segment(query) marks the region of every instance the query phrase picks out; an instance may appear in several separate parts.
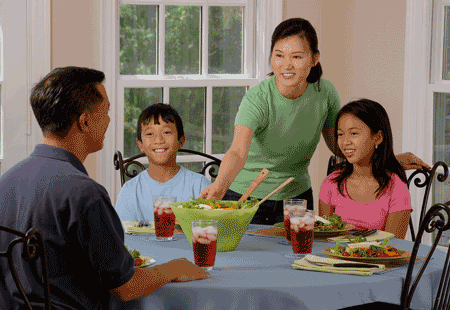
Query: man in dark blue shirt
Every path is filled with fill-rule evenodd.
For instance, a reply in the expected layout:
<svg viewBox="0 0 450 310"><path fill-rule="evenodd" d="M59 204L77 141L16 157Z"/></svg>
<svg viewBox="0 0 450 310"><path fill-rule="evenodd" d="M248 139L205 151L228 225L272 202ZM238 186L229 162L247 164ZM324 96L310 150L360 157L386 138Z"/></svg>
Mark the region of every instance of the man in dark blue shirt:
<svg viewBox="0 0 450 310"><path fill-rule="evenodd" d="M183 258L147 269L135 269L133 259L124 246L124 231L105 188L89 177L83 163L88 154L101 150L110 119L108 115L109 101L103 84L104 74L96 70L74 67L54 69L34 87L30 99L33 111L44 135L44 144L38 145L30 156L6 172L0 179L0 224L24 232L33 227L40 230L44 239L48 264L52 307L56 309L107 309L110 293L123 301L145 297L169 281L184 281L206 278L210 274ZM16 247L15 263L24 288L33 305L43 308L44 294L39 275L31 271L33 267L19 258L20 247ZM12 280L6 260L0 259L1 284L13 297L14 304L10 308L20 308L22 303L17 288ZM14 236L0 232L0 250L5 249Z"/></svg>

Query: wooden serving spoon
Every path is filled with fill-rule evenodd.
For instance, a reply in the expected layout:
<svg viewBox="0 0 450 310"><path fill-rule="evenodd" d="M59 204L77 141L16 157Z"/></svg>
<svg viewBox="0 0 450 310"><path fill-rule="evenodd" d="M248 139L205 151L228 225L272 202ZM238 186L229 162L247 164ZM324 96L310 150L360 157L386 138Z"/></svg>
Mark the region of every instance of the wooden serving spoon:
<svg viewBox="0 0 450 310"><path fill-rule="evenodd" d="M248 198L251 194L259 185L267 176L269 174L269 170L265 168L264 168L251 184L244 194L242 196L238 201L239 202L244 200Z"/></svg>
<svg viewBox="0 0 450 310"><path fill-rule="evenodd" d="M253 207L258 207L260 205L274 194L282 188L294 180L294 177L291 177L288 179L282 184L274 190L264 198L258 203Z"/></svg>

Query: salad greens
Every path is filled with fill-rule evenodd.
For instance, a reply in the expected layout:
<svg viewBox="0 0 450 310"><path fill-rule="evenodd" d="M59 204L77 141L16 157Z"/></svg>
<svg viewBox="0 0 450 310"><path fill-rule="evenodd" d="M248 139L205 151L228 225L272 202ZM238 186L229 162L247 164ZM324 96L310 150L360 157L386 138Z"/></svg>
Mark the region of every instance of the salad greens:
<svg viewBox="0 0 450 310"><path fill-rule="evenodd" d="M324 224L323 222L319 221L315 221L314 228L315 231L325 231L338 230L342 230L346 226L347 222L343 222L341 216L337 215L338 214L334 214L330 216L325 219L331 222L330 224Z"/></svg>
<svg viewBox="0 0 450 310"><path fill-rule="evenodd" d="M355 248L351 249L346 246L343 246L337 243L334 248L331 248L331 252L336 255L346 257L353 257L370 258L393 257L398 257L405 252L401 250L398 250L391 245L389 247L387 244L391 238L386 238L380 246L370 245L368 249L364 248Z"/></svg>
<svg viewBox="0 0 450 310"><path fill-rule="evenodd" d="M140 253L139 251L135 249L133 250L129 250L127 246L125 246L126 248L129 252L133 258L134 259L139 258L141 254Z"/></svg>
<svg viewBox="0 0 450 310"><path fill-rule="evenodd" d="M244 209L251 208L257 204L259 200L255 198L250 198L246 200L239 202L226 201L214 200L210 200L199 198L195 199L191 197L192 201L184 202L176 206L178 207L192 209L205 209L205 206L209 206L213 209L222 209L229 210Z"/></svg>

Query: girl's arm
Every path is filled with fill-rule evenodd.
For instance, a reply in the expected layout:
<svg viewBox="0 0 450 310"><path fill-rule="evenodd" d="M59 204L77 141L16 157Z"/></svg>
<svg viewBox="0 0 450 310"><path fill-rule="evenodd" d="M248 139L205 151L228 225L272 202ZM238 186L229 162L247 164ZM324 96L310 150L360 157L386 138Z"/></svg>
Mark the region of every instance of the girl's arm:
<svg viewBox="0 0 450 310"><path fill-rule="evenodd" d="M405 211L400 211L392 213L389 214L387 220L386 225L384 230L387 232L393 233L395 238L404 239L408 228L411 210L403 210Z"/></svg>
<svg viewBox="0 0 450 310"><path fill-rule="evenodd" d="M240 125L236 125L234 131L234 136L232 144L230 148L226 153L221 163L218 176L214 182L200 193L199 197L209 199L222 199L229 187L244 165L246 161L249 150L253 132L250 128Z"/></svg>
<svg viewBox="0 0 450 310"><path fill-rule="evenodd" d="M321 200L319 200L319 216L323 217L324 216L328 217L332 215L334 213L335 209L335 207L326 204Z"/></svg>

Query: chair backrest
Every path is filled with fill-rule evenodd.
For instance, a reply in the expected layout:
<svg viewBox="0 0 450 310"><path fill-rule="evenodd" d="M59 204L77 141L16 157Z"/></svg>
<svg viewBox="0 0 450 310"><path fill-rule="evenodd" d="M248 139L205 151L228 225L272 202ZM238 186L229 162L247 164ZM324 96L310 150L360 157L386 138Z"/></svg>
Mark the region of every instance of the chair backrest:
<svg viewBox="0 0 450 310"><path fill-rule="evenodd" d="M34 262L40 257L42 273L42 284L44 289L45 299L45 309L51 309L50 296L50 291L48 275L48 270L44 244L42 236L38 229L32 228L25 233L5 227L0 225L0 231L2 231L18 236L18 237L12 240L9 244L6 252L0 252L0 259L7 258L9 268L15 283L25 303L28 307L28 309L32 309L32 307L19 280L18 274L14 265L13 256L13 250L16 245L22 244L22 250L21 257L28 262Z"/></svg>
<svg viewBox="0 0 450 310"><path fill-rule="evenodd" d="M114 154L113 160L114 168L120 172L121 186L125 183L125 175L129 178L133 178L146 169L143 164L136 160L147 155L144 154L146 153L142 153L124 160L121 152L117 150ZM205 163L202 168L198 173L205 175L206 171L208 171L209 175L214 178L217 177L219 168L221 163L221 160L213 156L204 153L191 150L183 149L179 149L178 152L192 154L201 156L205 158ZM132 165L136 165L134 167L135 169L137 165L138 170L134 169L130 170Z"/></svg>
<svg viewBox="0 0 450 310"><path fill-rule="evenodd" d="M414 244L401 296L401 303L402 309L409 309L412 298L419 281L433 254L438 244L443 232L450 229L450 201L444 204L436 204L431 207L426 214L419 228L416 240ZM439 287L437 293L433 309L449 309L450 293L449 295L450 273L449 263L450 251L448 249ZM414 281L411 286L412 274L414 268L415 262L421 242L420 241L425 231L429 233L435 232L435 239Z"/></svg>
<svg viewBox="0 0 450 310"><path fill-rule="evenodd" d="M438 161L433 166L431 170L424 168L415 171L409 176L407 184L410 191L412 183L418 188L425 188L424 194L422 200L420 212L419 226L420 226L424 218L426 211L429 195L434 178L437 170L442 167L444 171L443 175L442 172L438 174L436 179L440 182L444 182L447 178L449 174L449 170L447 165L444 162ZM412 241L416 241L413 224L410 218L410 229Z"/></svg>

